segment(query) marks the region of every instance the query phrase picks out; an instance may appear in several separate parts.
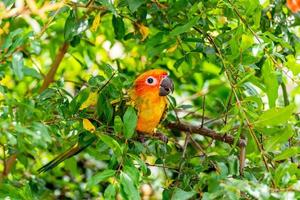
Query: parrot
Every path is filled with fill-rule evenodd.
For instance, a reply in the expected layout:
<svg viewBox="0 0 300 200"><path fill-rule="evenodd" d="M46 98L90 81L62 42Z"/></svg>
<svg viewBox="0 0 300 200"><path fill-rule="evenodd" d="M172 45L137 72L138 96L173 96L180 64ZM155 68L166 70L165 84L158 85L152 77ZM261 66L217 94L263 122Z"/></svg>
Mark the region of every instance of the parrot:
<svg viewBox="0 0 300 200"><path fill-rule="evenodd" d="M155 134L155 129L163 117L166 110L168 104L167 95L174 91L174 85L172 80L168 77L168 73L166 71L158 69L153 69L155 70L150 70L138 76L133 85L133 88L129 92L130 99L133 101L134 105L137 110L138 119L136 129L136 131L147 134Z"/></svg>
<svg viewBox="0 0 300 200"><path fill-rule="evenodd" d="M287 0L287 7L294 13L298 13L296 12L300 11L300 0Z"/></svg>
<svg viewBox="0 0 300 200"><path fill-rule="evenodd" d="M168 75L168 71L161 69L153 69L145 72L139 75L135 80L132 87L128 91L129 100L129 104L133 105L137 111L137 117L136 132L139 134L144 134L152 136L156 133L156 128L164 116L167 109L168 103L167 95L168 95L174 91L174 85L172 79ZM55 167L62 162L67 159L77 154L82 151L89 146L95 141L97 140L97 136L87 131L79 134L79 138L77 143L70 148L70 149L54 158L54 159L45 165L38 169L39 173L47 171Z"/></svg>

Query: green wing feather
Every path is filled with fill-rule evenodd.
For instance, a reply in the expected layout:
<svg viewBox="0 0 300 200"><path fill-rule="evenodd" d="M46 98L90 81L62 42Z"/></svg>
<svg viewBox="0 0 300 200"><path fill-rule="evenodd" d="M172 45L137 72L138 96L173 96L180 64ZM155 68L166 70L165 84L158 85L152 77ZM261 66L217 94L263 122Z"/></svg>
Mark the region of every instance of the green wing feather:
<svg viewBox="0 0 300 200"><path fill-rule="evenodd" d="M59 155L52 160L48 163L42 167L38 169L39 174L40 173L48 171L52 169L58 165L65 160L79 153L92 144L97 138L96 136L88 132L84 132L79 135L79 139L78 142L69 149L63 153Z"/></svg>

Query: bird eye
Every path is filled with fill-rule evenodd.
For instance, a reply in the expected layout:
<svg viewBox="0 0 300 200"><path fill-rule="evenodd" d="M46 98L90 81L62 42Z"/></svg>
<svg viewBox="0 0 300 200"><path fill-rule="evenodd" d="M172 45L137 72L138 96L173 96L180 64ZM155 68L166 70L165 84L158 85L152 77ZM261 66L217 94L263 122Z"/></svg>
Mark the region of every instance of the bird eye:
<svg viewBox="0 0 300 200"><path fill-rule="evenodd" d="M157 81L156 80L154 77L149 77L146 79L146 83L149 85L155 85Z"/></svg>
<svg viewBox="0 0 300 200"><path fill-rule="evenodd" d="M147 81L150 85L151 84L154 82L153 78L148 78Z"/></svg>

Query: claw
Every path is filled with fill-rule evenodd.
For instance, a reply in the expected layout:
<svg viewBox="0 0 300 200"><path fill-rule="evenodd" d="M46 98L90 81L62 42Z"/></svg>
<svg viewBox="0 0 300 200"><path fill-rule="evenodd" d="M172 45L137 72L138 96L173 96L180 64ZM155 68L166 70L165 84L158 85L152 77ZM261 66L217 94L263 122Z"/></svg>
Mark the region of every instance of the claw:
<svg viewBox="0 0 300 200"><path fill-rule="evenodd" d="M145 136L142 134L140 134L137 139L142 143L145 143L146 139L145 141Z"/></svg>
<svg viewBox="0 0 300 200"><path fill-rule="evenodd" d="M168 143L168 137L161 133L155 133L155 135L154 136L165 143Z"/></svg>

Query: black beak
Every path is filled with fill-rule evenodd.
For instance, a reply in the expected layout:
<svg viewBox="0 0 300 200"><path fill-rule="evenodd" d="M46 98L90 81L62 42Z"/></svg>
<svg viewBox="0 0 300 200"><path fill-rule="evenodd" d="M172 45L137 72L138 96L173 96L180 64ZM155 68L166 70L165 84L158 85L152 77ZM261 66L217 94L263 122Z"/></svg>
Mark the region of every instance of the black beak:
<svg viewBox="0 0 300 200"><path fill-rule="evenodd" d="M167 77L163 79L160 84L159 95L160 96L166 96L172 92L174 91L174 85L172 80L168 77Z"/></svg>

